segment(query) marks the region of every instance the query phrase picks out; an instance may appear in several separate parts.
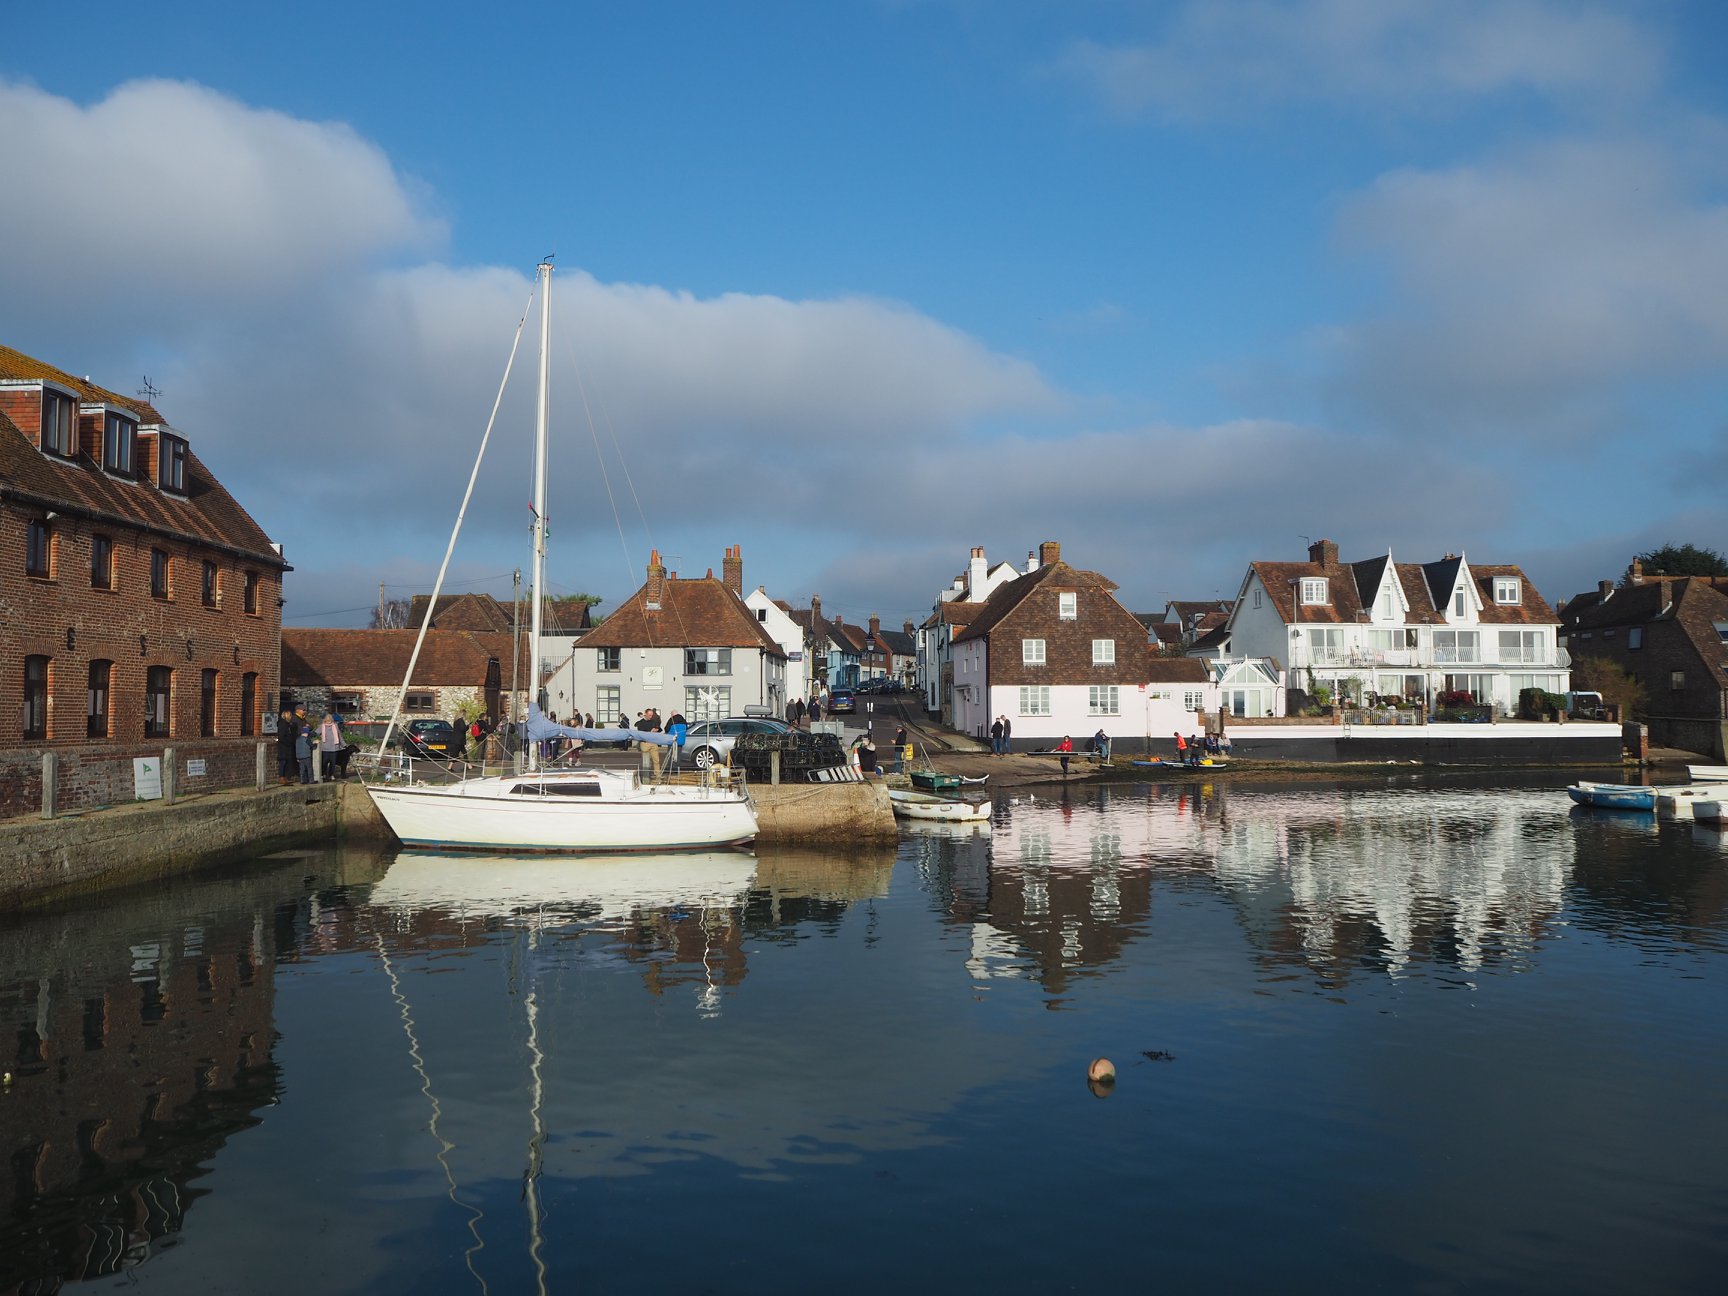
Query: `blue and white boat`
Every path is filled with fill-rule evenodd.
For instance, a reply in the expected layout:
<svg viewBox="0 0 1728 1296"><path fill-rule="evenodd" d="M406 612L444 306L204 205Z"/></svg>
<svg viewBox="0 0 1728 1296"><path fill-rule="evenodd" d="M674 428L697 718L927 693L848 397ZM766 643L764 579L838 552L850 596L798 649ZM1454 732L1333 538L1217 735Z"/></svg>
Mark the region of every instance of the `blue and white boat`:
<svg viewBox="0 0 1728 1296"><path fill-rule="evenodd" d="M1595 808L1651 812L1656 811L1658 788L1645 785L1620 785L1581 781L1566 790L1575 804Z"/></svg>

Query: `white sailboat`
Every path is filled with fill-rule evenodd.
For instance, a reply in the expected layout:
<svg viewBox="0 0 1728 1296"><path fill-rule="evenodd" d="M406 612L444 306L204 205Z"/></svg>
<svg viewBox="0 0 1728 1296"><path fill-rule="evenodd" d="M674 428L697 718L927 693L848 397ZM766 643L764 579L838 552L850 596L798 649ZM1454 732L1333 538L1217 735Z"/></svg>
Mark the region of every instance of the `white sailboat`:
<svg viewBox="0 0 1728 1296"><path fill-rule="evenodd" d="M404 762L400 775L366 785L377 810L405 845L443 849L546 852L655 851L710 848L742 844L754 838L759 828L755 808L741 782L711 778L699 786L643 784L638 771L593 769L546 771L539 767L537 741L528 742L525 771L462 778L453 783L415 782L412 759ZM541 310L539 384L536 423L530 644L540 644L544 580L551 264L544 262L537 268ZM557 734L583 740L594 733L552 724L531 708L529 739ZM411 677L431 614L430 606L407 671ZM631 732L632 739L662 743L671 741L668 735Z"/></svg>

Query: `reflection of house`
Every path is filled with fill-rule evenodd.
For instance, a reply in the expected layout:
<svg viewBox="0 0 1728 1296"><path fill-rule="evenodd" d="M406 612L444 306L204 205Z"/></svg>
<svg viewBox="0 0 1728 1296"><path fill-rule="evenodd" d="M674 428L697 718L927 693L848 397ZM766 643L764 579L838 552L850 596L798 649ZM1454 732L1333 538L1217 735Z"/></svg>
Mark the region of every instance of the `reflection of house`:
<svg viewBox="0 0 1728 1296"><path fill-rule="evenodd" d="M282 635L283 692L315 715L329 709L345 717L364 720L388 718L401 698L404 718L431 717L449 719L469 702L478 702L493 723L503 715L511 680L511 635L442 629L428 631L410 685L404 693L402 683L418 632L414 630L369 630L322 628L288 628ZM517 670L519 704L514 713L522 714L520 700L528 697L531 684L525 652Z"/></svg>
<svg viewBox="0 0 1728 1296"><path fill-rule="evenodd" d="M217 769L249 779L263 715L274 713L283 574L289 569L266 534L150 404L111 392L8 348L0 347L0 568L5 571L6 616L0 618L0 747L26 763L0 774L0 786L39 776L43 751L66 752L62 785L69 794L92 793L94 802L132 799L132 756L160 752L165 742ZM0 795L0 816L25 809ZM108 765L120 770L116 787L106 783Z"/></svg>
<svg viewBox="0 0 1728 1296"><path fill-rule="evenodd" d="M202 891L203 907L175 911L198 916L153 929L146 904L88 905L73 919L41 915L11 928L0 972L0 1028L8 1042L3 1132L11 1169L0 1182L0 1291L61 1291L61 1280L108 1278L135 1267L185 1232L187 1211L206 1190L196 1186L228 1139L253 1126L280 1091L272 1057L276 926L269 907L236 912L232 878Z"/></svg>
<svg viewBox="0 0 1728 1296"><path fill-rule="evenodd" d="M1718 759L1728 756L1728 576L1702 577L1646 576L1635 559L1625 586L1603 581L1595 591L1579 595L1561 607L1562 633L1574 661L1590 658L1606 660L1632 674L1645 689L1644 719L1654 744L1710 754Z"/></svg>
<svg viewBox="0 0 1728 1296"><path fill-rule="evenodd" d="M1308 562L1254 562L1249 569L1217 650L1234 658L1262 659L1286 666L1288 685L1313 691L1322 687L1355 698L1368 693L1433 702L1441 692L1465 693L1506 713L1515 709L1520 690L1533 687L1561 693L1567 689L1566 659L1558 643L1558 618L1516 565L1472 565L1459 553L1425 564L1396 564L1389 555L1351 563L1340 562L1336 544L1324 540L1310 546Z"/></svg>
<svg viewBox="0 0 1728 1296"><path fill-rule="evenodd" d="M666 571L657 550L651 555L645 585L582 640L581 646L546 680L547 710L563 715L579 712L593 715L597 724L608 724L652 706L665 718L678 711L690 720L742 714L744 706L763 706L780 715L789 699L785 690L786 653L743 599L741 554L735 547L727 553L724 578L685 579Z"/></svg>
<svg viewBox="0 0 1728 1296"><path fill-rule="evenodd" d="M954 728L978 738L986 735L995 716L1005 713L1012 721L1015 747L1048 749L1061 736L1088 737L1100 729L1112 737L1143 737L1147 730L1137 702L1147 678L1148 653L1143 625L1114 598L1115 584L1097 573L1073 568L1060 560L1060 546L1052 541L1041 544L1037 569L997 587L976 617L953 637Z"/></svg>

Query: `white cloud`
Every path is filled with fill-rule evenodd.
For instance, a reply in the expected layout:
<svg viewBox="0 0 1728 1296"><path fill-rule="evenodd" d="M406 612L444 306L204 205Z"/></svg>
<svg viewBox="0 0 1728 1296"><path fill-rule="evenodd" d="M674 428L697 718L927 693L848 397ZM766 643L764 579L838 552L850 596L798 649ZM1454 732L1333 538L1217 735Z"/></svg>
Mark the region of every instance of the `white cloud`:
<svg viewBox="0 0 1728 1296"><path fill-rule="evenodd" d="M1694 191L1705 176L1655 141L1617 139L1555 142L1513 150L1492 161L1441 171L1400 170L1384 176L1344 206L1338 236L1346 253L1377 258L1386 269L1392 291L1384 313L1338 334L1339 388L1380 413L1417 426L1448 420L1494 429L1521 420L1530 430L1608 426L1625 418L1617 399L1625 384L1720 371L1728 361L1728 206Z"/></svg>
<svg viewBox="0 0 1728 1296"><path fill-rule="evenodd" d="M444 236L382 152L341 124L308 122L244 105L200 85L158 80L130 81L88 108L27 85L0 80L0 169L13 180L0 190L0 243L15 252L8 265L9 291L40 298L45 308L73 287L97 288L107 301L130 304L129 322L135 328L139 314L206 313L238 298L249 307L380 255L434 247ZM60 306L85 311L88 297Z"/></svg>
<svg viewBox="0 0 1728 1296"><path fill-rule="evenodd" d="M1176 119L1242 115L1271 105L1358 102L1413 106L1522 91L1577 102L1639 95L1657 79L1662 56L1646 31L1605 6L1528 0L1193 0L1177 9L1161 40L1140 45L1077 41L1060 62L1061 70L1089 85L1116 111L1131 114L1148 111Z"/></svg>

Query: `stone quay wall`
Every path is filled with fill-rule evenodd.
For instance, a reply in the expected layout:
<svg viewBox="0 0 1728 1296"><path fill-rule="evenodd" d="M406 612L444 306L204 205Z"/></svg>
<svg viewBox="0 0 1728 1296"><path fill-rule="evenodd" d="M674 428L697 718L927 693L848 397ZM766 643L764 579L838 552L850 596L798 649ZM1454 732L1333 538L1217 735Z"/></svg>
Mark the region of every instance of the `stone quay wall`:
<svg viewBox="0 0 1728 1296"><path fill-rule="evenodd" d="M178 740L155 747L143 747L136 744L88 745L61 748L23 747L0 752L0 820L41 813L44 752L52 756L55 763L55 806L56 814L135 804L134 757L161 759L170 746L175 754L175 785L178 795L188 796L204 792L255 788L258 739L215 739ZM275 739L264 740L267 782L274 782L276 772ZM188 762L203 761L204 775L191 776Z"/></svg>

